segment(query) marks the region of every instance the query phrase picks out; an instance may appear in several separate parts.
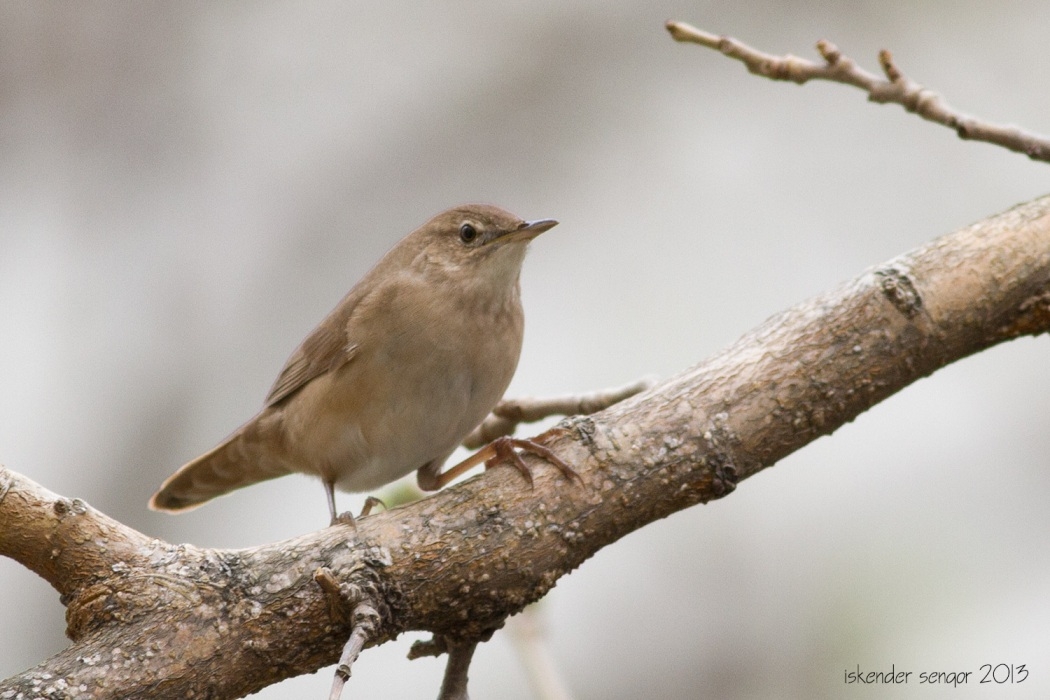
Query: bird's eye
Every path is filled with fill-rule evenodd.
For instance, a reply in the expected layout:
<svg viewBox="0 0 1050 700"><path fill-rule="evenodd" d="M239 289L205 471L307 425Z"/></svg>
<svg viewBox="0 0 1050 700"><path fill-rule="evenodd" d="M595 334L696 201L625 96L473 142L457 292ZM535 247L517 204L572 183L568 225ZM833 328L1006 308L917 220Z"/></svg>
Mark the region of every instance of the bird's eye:
<svg viewBox="0 0 1050 700"><path fill-rule="evenodd" d="M478 233L474 226L469 223L465 223L460 226L459 233L461 240L465 243L472 243L477 237Z"/></svg>

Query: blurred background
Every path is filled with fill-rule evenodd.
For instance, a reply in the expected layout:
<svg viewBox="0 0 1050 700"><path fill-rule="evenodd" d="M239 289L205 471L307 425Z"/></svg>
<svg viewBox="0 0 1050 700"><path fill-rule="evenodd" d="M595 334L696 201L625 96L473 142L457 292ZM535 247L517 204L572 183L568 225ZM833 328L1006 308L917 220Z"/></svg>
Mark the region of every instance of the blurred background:
<svg viewBox="0 0 1050 700"><path fill-rule="evenodd" d="M522 275L527 337L510 395L550 395L614 386L647 374L667 377L713 353L769 316L944 233L1050 191L1050 166L954 134L842 85L769 83L709 49L672 43L662 23L674 17L769 51L813 57L815 40L826 37L873 71L878 49L890 48L905 72L969 113L1050 133L1050 63L1045 56L1050 4L1042 2L630 2L388 3L3 3L0 15L0 462L155 537L205 546L246 547L316 530L328 522L321 485L298 475L244 490L177 518L149 511L145 501L165 477L252 416L291 350L391 244L436 212L470 200L497 203L526 218L555 217L563 224L535 243ZM732 497L670 517L626 538L559 582L540 608L550 647L575 698L749 698L886 697L886 690L842 686L846 669L976 672L957 697L1050 697L1050 508L1050 365L1047 337L1019 340L946 368L740 486ZM0 678L32 666L65 646L63 608L46 583L7 559L0 560ZM404 659L415 632L361 655L349 687L354 697L435 698L444 661ZM533 693L508 635L501 631L477 653L470 677L475 698L527 698ZM332 668L264 690L261 698L325 697ZM981 664L1028 664L1029 680L1008 689L976 685ZM932 689L915 685L892 690L895 697L929 697ZM343 495L339 507L359 509L362 497Z"/></svg>

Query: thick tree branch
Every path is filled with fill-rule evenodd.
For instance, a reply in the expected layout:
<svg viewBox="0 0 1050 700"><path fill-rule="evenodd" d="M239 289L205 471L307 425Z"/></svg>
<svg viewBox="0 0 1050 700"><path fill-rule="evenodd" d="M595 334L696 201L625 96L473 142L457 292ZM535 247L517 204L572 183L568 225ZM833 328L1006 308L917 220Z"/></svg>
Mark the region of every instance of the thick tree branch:
<svg viewBox="0 0 1050 700"><path fill-rule="evenodd" d="M729 57L741 61L751 73L775 80L784 80L802 84L810 80L824 80L851 85L867 92L869 100L880 103L895 103L927 120L944 125L956 131L960 138L988 142L1022 153L1035 160L1050 162L1050 138L1012 126L992 124L955 110L940 95L908 79L894 62L890 51L881 50L879 60L885 79L861 68L829 41L821 40L815 45L825 62L821 64L791 55L775 56L755 49L731 37L714 35L683 22L667 21L666 28L676 41L694 43L717 50Z"/></svg>
<svg viewBox="0 0 1050 700"><path fill-rule="evenodd" d="M735 485L938 368L1010 338L1050 330L1050 197L1044 197L942 238L866 272L848 284L777 315L722 352L658 386L591 416L569 418L538 438L579 471L584 486L565 480L557 470L530 456L536 479L531 490L513 469L497 468L418 502L359 520L357 533L343 525L273 544L236 551L169 545L137 533L81 503L60 498L12 472L0 469L0 552L36 570L64 595L73 645L38 666L0 683L0 691L47 697L238 697L281 679L336 663L355 623L314 578L319 568L328 567L348 602L371 607L369 645L383 643L406 629L430 630L460 650L486 636L597 551L630 532L678 510L729 494Z"/></svg>

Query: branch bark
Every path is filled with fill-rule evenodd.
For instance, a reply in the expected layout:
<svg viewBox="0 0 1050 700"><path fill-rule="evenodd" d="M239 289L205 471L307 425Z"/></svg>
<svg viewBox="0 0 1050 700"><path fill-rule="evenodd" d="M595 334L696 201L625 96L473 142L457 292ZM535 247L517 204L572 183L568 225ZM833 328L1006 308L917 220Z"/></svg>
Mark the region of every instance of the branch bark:
<svg viewBox="0 0 1050 700"><path fill-rule="evenodd" d="M381 644L408 629L433 631L450 647L464 648L487 635L600 549L632 531L683 508L727 495L739 483L939 367L1014 337L1050 331L1050 197L1044 197L944 237L868 271L839 288L781 313L716 355L657 386L594 415L567 419L538 438L577 470L585 485L574 484L532 456L536 484L530 491L513 469L494 469L427 499L359 520L357 532L341 525L281 542L243 550L212 550L162 542L125 527L77 500L65 500L12 471L0 470L0 553L15 558L51 582L66 603L70 647L32 669L0 683L0 696L67 697L240 697L281 679L336 663L351 632L353 617L333 609L330 592L314 578L326 566L350 601L371 607L369 645Z"/></svg>

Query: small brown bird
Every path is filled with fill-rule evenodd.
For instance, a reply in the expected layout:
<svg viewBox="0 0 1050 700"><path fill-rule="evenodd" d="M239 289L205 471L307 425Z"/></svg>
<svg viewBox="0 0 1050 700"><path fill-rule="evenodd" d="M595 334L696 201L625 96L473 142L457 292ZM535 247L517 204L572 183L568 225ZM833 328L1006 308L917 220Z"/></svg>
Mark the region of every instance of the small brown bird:
<svg viewBox="0 0 1050 700"><path fill-rule="evenodd" d="M324 484L333 523L336 519L334 488L357 493L374 489L415 470L420 488L435 491L470 466L508 459L519 469L525 469L513 446L539 453L570 477L576 474L546 448L530 441L502 439L443 474L442 465L469 432L482 422L507 389L516 368L524 336L519 277L528 242L557 224L554 220L525 221L494 206L468 205L442 212L401 240L375 265L292 354L267 396L264 408L217 447L182 467L164 483L148 504L157 511L187 510L237 488L295 472L318 475Z"/></svg>

